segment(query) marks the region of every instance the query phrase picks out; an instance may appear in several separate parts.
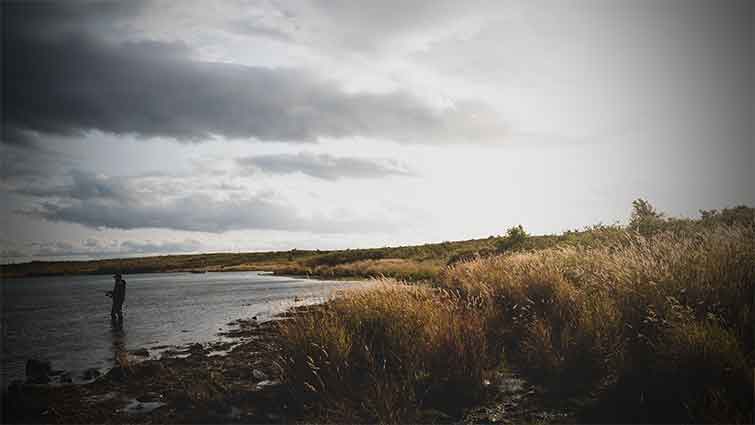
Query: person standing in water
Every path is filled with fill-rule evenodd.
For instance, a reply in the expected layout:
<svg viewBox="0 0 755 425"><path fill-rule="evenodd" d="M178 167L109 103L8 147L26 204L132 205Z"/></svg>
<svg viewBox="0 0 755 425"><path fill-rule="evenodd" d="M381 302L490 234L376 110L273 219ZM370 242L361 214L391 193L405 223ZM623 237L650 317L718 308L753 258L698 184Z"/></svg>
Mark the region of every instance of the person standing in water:
<svg viewBox="0 0 755 425"><path fill-rule="evenodd" d="M113 323L122 324L123 318L122 308L125 297L126 282L122 277L120 273L113 275L114 281L114 287L112 291L107 291L106 295L112 298L111 319Z"/></svg>

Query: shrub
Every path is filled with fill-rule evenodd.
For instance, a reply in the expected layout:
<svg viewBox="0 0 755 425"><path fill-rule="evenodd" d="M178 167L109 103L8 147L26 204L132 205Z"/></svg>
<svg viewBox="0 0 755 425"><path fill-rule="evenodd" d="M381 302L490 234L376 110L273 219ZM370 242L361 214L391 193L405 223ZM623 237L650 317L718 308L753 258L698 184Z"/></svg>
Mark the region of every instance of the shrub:
<svg viewBox="0 0 755 425"><path fill-rule="evenodd" d="M522 246L529 236L529 235L520 224L516 226L509 228L505 237L496 242L496 248L499 252L503 252L517 249L522 247Z"/></svg>

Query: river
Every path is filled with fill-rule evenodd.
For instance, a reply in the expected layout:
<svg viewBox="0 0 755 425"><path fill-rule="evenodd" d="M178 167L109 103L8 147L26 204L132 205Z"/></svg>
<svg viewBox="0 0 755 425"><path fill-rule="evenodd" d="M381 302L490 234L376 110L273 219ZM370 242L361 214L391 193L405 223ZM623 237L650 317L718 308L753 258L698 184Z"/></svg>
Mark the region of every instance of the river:
<svg viewBox="0 0 755 425"><path fill-rule="evenodd" d="M257 316L259 320L268 319L292 306L320 302L338 290L354 285L350 283L275 276L257 272L136 274L123 276L127 284L123 329L112 328L110 321L110 300L104 292L113 288L113 279L109 276L71 276L4 279L0 284L2 299L2 383L5 388L13 379L24 379L26 359L33 358L51 361L53 369L68 371L75 381L81 381L82 371L91 368L105 369L113 366L115 348L130 350L146 348L153 354L163 347L223 340L219 333L228 329L231 321Z"/></svg>

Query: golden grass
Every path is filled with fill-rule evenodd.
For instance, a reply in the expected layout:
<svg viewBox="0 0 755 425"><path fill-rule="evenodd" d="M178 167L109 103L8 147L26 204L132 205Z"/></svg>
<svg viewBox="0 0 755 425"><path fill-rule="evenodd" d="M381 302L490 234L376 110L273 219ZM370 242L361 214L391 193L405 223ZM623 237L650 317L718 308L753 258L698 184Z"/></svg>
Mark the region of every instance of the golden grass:
<svg viewBox="0 0 755 425"><path fill-rule="evenodd" d="M745 422L752 419L753 359L753 283L755 279L755 229L751 226L703 226L699 232L662 233L647 237L624 230L597 248L564 247L516 253L459 263L443 270L430 288L386 282L337 298L316 311L282 323L283 349L280 364L291 397L321 420L356 422L415 422L424 408L440 409L453 416L483 397L482 382L486 372L506 361L552 392L582 395L601 389L604 405L612 405L613 420L639 420L645 422Z"/></svg>
<svg viewBox="0 0 755 425"><path fill-rule="evenodd" d="M329 267L319 266L314 269L314 273L320 276L327 277L361 276L386 277L390 277L413 281L434 278L441 268L437 262L431 261L417 261L411 260L390 258L392 259L363 260Z"/></svg>
<svg viewBox="0 0 755 425"><path fill-rule="evenodd" d="M586 391L599 385L613 385L616 391L633 392L632 397L642 401L648 420L715 421L745 421L752 416L753 312L753 284L755 280L755 229L743 226L718 226L689 235L663 233L649 238L627 232L615 243L595 249L564 248L509 255L463 263L448 269L441 276L439 285L480 297L491 304L490 328L497 330L491 337L535 378L553 388L568 392Z"/></svg>
<svg viewBox="0 0 755 425"><path fill-rule="evenodd" d="M443 267L444 262L433 260L418 261L418 260L394 258L359 260L340 264L330 265L326 264L320 265L292 264L271 268L276 274L302 275L308 275L326 279L351 277L392 278L411 282L430 280L436 277Z"/></svg>
<svg viewBox="0 0 755 425"><path fill-rule="evenodd" d="M297 404L314 407L320 420L355 422L401 422L416 420L418 411L423 408L466 405L478 400L482 389L482 375L488 364L483 317L475 306L447 291L400 284L382 279L378 284L367 289L353 291L332 301L312 314L304 315L282 324L283 355L280 362L287 387Z"/></svg>

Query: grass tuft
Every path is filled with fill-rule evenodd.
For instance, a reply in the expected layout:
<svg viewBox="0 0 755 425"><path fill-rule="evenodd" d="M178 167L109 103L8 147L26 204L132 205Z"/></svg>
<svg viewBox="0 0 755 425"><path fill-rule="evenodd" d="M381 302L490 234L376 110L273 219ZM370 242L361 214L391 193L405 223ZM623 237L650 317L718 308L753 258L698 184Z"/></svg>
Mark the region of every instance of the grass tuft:
<svg viewBox="0 0 755 425"><path fill-rule="evenodd" d="M396 423L416 420L419 410L431 408L457 414L458 410L479 400L483 391L483 373L489 367L483 319L477 308L452 292L425 287L411 286L383 279L369 289L357 290L334 300L310 314L303 315L282 324L283 353L280 363L290 396L297 403L314 409L318 418L331 421Z"/></svg>

